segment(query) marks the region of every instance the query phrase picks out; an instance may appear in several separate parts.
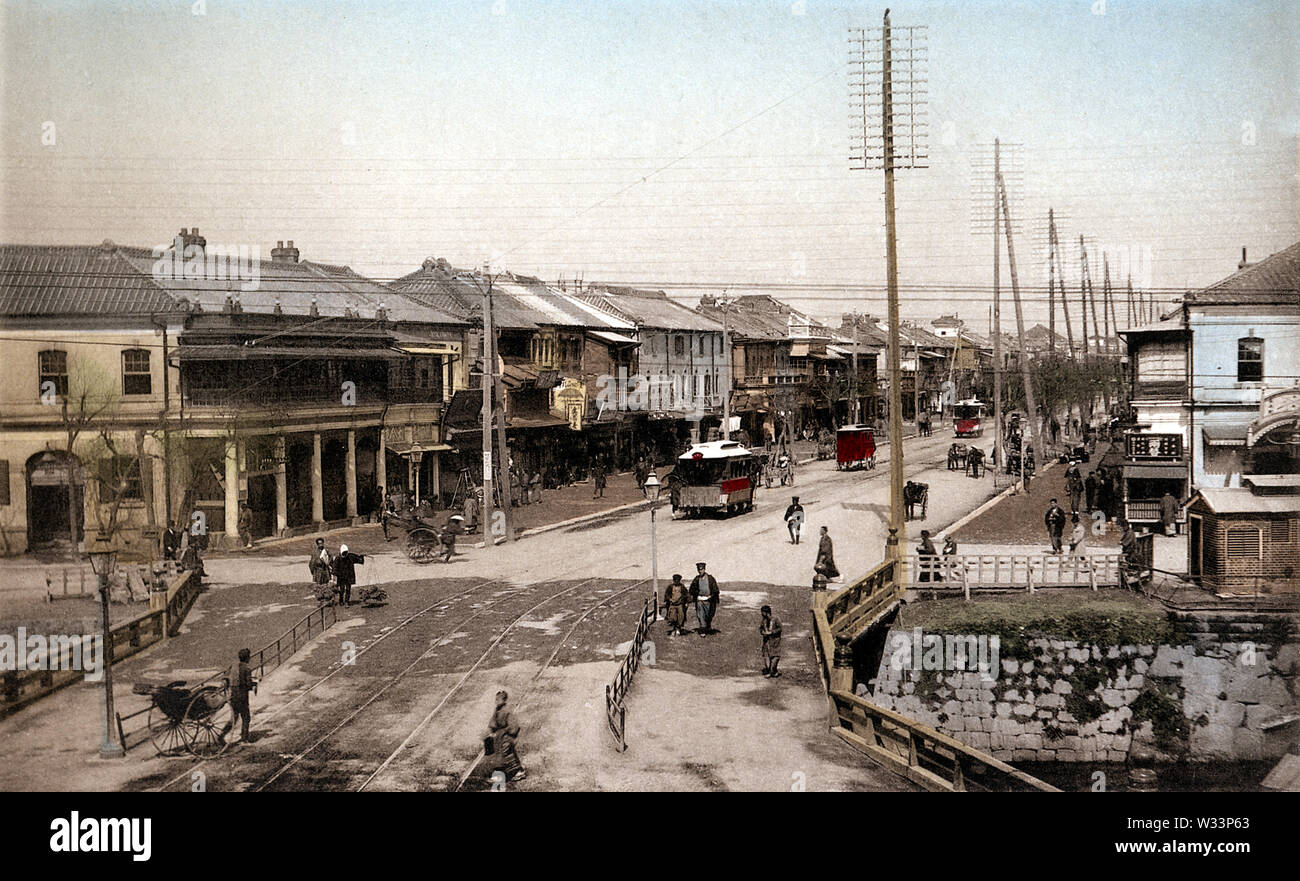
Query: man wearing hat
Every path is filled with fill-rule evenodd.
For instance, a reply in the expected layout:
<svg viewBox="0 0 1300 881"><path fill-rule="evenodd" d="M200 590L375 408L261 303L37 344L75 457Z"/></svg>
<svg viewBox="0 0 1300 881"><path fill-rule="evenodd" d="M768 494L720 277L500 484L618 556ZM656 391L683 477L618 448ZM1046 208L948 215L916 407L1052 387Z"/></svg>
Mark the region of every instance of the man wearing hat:
<svg viewBox="0 0 1300 881"><path fill-rule="evenodd" d="M759 631L762 641L762 655L764 662L764 668L763 675L772 678L781 676L778 670L780 655L780 647L782 631L781 621L773 615L770 605L763 605L760 610L761 616Z"/></svg>
<svg viewBox="0 0 1300 881"><path fill-rule="evenodd" d="M804 520L804 510L797 496L793 496L784 516L791 539L792 544L799 544L801 528Z"/></svg>
<svg viewBox="0 0 1300 881"><path fill-rule="evenodd" d="M701 636L706 636L712 632L711 623L715 614L720 593L716 579L710 574L706 572L706 562L697 562L697 575L693 580L690 586L691 599L696 603L696 615L699 626L698 631Z"/></svg>
<svg viewBox="0 0 1300 881"><path fill-rule="evenodd" d="M663 600L665 605L669 636L683 635L683 629L685 622L685 607L690 597L687 587L684 583L680 574L674 574L670 584L666 587Z"/></svg>
<svg viewBox="0 0 1300 881"><path fill-rule="evenodd" d="M919 559L919 582L929 582L933 580L942 580L934 570L937 562L938 553L932 540L930 531L923 529L920 534L921 540L917 548Z"/></svg>

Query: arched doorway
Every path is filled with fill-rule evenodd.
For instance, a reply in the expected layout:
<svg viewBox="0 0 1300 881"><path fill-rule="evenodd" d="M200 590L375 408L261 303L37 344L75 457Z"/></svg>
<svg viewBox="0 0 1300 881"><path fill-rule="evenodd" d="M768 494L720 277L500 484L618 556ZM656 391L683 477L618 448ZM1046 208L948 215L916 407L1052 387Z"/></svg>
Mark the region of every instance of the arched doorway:
<svg viewBox="0 0 1300 881"><path fill-rule="evenodd" d="M48 450L30 457L26 465L26 480L28 543L29 547L43 546L58 542L68 542L75 546L84 537L84 500L86 476L84 467L76 456L61 450Z"/></svg>

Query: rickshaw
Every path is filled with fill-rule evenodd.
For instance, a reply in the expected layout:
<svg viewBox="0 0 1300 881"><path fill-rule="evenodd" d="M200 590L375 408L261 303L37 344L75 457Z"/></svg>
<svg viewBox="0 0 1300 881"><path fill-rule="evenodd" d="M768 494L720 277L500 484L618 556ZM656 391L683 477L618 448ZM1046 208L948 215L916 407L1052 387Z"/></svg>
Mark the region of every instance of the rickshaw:
<svg viewBox="0 0 1300 881"><path fill-rule="evenodd" d="M177 680L164 684L142 682L133 684L133 693L150 696L152 702L148 712L147 728L151 741L159 755L173 755L183 750L194 756L202 758L218 756L226 750L227 744L223 737L219 711L229 703L229 679L223 678L220 684L203 684L193 689L185 687L185 680Z"/></svg>
<svg viewBox="0 0 1300 881"><path fill-rule="evenodd" d="M876 445L873 429L869 426L861 424L849 424L838 429L836 439L836 454L837 470L846 470L863 467L874 469L876 462Z"/></svg>
<svg viewBox="0 0 1300 881"><path fill-rule="evenodd" d="M689 516L696 516L709 511L730 514L752 510L755 485L758 477L758 460L750 450L735 441L717 441L696 444L679 457L673 472L673 480L676 490L672 495L673 513L682 510Z"/></svg>

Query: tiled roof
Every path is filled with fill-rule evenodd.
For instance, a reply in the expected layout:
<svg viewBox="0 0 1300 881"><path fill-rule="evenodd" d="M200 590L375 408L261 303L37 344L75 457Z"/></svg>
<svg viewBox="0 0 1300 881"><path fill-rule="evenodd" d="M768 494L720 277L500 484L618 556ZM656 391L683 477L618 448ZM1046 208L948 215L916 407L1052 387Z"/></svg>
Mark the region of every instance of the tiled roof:
<svg viewBox="0 0 1300 881"><path fill-rule="evenodd" d="M25 316L163 313L176 310L176 303L146 272L142 273L124 256L123 249L107 242L94 246L0 245L0 315Z"/></svg>
<svg viewBox="0 0 1300 881"><path fill-rule="evenodd" d="M183 264L174 272L154 272L158 261L152 248L105 244L101 246L0 246L0 315L142 314L176 312L221 312L229 299L238 301L243 312L270 314L279 306L285 314L308 315L314 302L320 316L374 316L382 304L390 320L438 323L464 323L452 313L414 299L359 274L345 266L311 262L278 262L263 259L243 268L232 259L233 277L186 278Z"/></svg>
<svg viewBox="0 0 1300 881"><path fill-rule="evenodd" d="M661 291L645 291L628 288L608 287L587 288L580 294L575 296L579 299L620 317L650 328L665 330L688 330L721 332L721 323L670 299Z"/></svg>
<svg viewBox="0 0 1300 881"><path fill-rule="evenodd" d="M1200 305L1250 303L1287 304L1292 305L1300 303L1300 241L1201 290L1187 294L1185 303Z"/></svg>

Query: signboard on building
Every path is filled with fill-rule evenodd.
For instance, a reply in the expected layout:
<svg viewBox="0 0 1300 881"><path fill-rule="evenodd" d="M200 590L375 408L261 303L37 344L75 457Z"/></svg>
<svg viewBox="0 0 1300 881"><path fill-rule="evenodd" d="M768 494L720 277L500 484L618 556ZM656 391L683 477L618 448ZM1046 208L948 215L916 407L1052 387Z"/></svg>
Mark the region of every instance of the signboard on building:
<svg viewBox="0 0 1300 881"><path fill-rule="evenodd" d="M551 390L551 411L556 415L567 420L572 430L581 431L585 417L587 402L586 385L576 379L567 377Z"/></svg>

